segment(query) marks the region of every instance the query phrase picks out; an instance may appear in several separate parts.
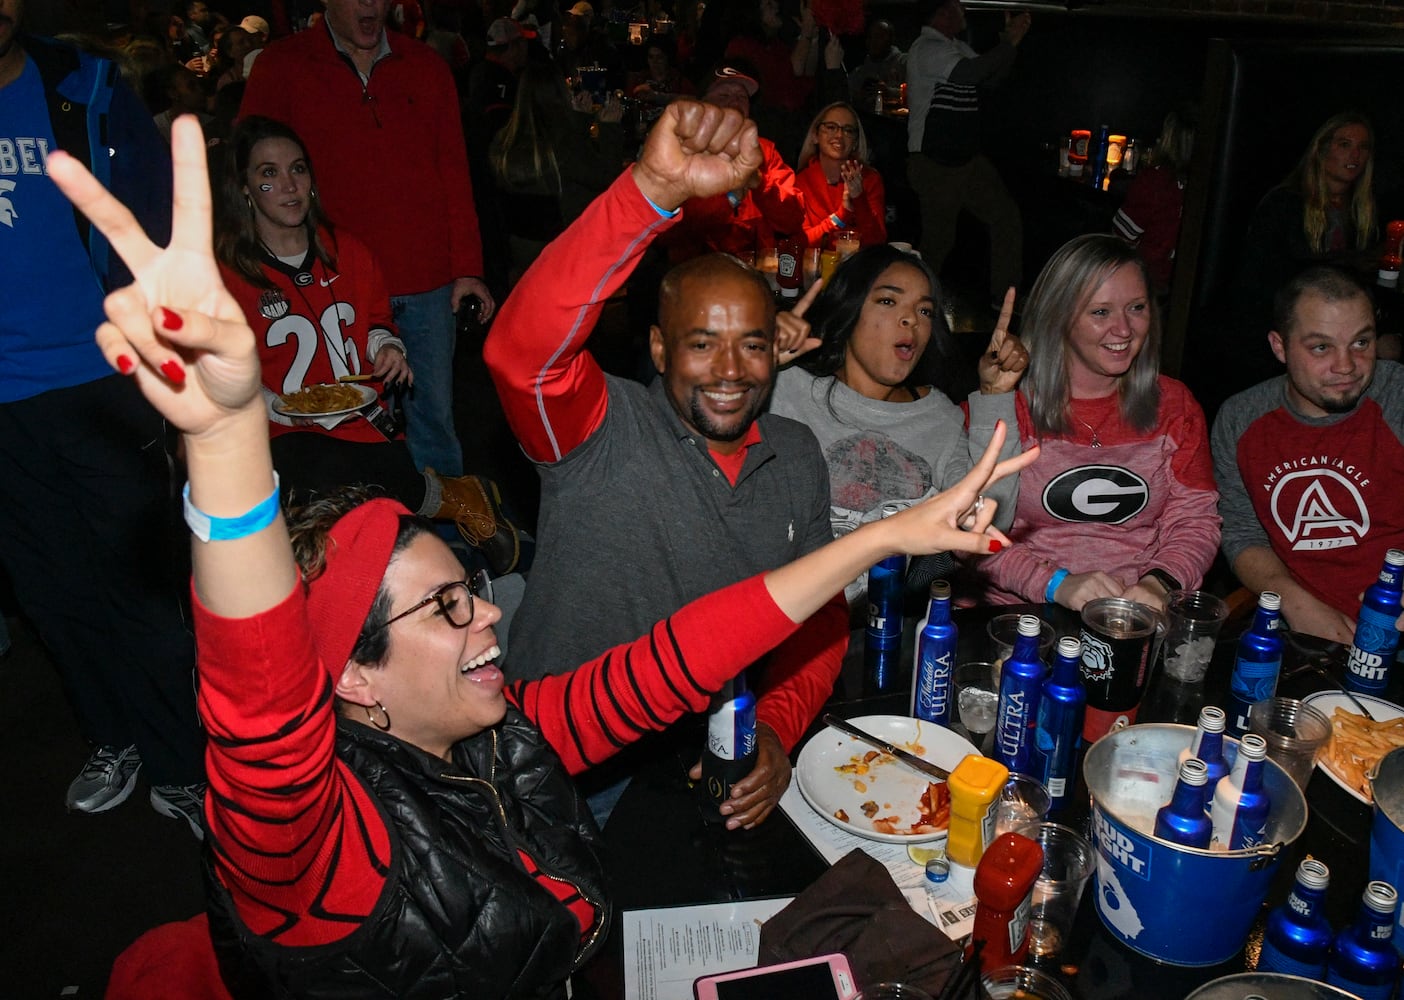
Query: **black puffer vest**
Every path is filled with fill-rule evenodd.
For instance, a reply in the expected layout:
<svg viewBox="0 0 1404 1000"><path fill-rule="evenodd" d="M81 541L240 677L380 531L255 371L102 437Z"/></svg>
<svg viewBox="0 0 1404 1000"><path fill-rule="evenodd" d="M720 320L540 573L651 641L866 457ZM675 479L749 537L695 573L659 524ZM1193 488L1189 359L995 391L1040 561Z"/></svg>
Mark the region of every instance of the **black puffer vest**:
<svg viewBox="0 0 1404 1000"><path fill-rule="evenodd" d="M364 726L338 720L337 753L374 793L391 834L392 864L385 887L369 919L353 934L329 946L291 949L252 935L235 914L232 901L207 862L211 931L228 987L238 997L356 998L391 997L553 998L563 996L566 977L601 944L609 925L597 828L560 761L536 728L511 707L503 724L455 746L452 765ZM577 925L563 905L522 868L516 849L525 850L543 872L569 882L597 907L598 917L582 945Z"/></svg>

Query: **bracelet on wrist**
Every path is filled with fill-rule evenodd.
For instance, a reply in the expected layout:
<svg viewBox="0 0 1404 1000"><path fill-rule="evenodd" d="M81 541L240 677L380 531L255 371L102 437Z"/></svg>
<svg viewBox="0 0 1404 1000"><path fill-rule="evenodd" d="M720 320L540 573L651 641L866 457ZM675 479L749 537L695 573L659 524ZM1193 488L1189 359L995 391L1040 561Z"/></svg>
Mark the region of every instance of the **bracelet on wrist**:
<svg viewBox="0 0 1404 1000"><path fill-rule="evenodd" d="M1046 588L1044 598L1046 603L1054 603L1057 591L1066 578L1070 575L1070 571L1065 568L1058 568L1050 578Z"/></svg>
<svg viewBox="0 0 1404 1000"><path fill-rule="evenodd" d="M276 470L273 476L273 489L270 495L243 514L232 518L217 517L206 513L195 507L190 498L190 486L187 481L182 491L184 518L193 535L202 542L236 540L254 534L273 523L280 510L280 481Z"/></svg>
<svg viewBox="0 0 1404 1000"><path fill-rule="evenodd" d="M1178 580L1164 570L1154 566L1143 574L1143 579L1147 577L1154 579L1162 585L1166 590L1167 594L1174 591L1182 589L1181 585Z"/></svg>

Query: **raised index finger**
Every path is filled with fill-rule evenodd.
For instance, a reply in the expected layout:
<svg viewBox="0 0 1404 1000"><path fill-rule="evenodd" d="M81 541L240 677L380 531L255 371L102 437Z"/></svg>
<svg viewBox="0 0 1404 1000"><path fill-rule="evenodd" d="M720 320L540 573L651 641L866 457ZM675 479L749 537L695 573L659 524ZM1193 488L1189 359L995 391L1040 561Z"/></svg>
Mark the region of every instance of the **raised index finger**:
<svg viewBox="0 0 1404 1000"><path fill-rule="evenodd" d="M212 208L204 138L198 120L192 115L183 115L172 123L173 199L172 246L207 254L212 254Z"/></svg>

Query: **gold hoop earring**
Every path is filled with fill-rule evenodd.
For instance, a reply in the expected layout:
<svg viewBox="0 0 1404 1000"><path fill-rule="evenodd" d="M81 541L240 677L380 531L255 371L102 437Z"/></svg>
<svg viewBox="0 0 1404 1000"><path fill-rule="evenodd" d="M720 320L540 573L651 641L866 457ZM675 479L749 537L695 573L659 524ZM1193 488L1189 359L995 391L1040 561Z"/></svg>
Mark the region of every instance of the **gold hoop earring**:
<svg viewBox="0 0 1404 1000"><path fill-rule="evenodd" d="M251 197L246 191L244 195L247 207L251 214L253 214L255 210L252 201Z"/></svg>
<svg viewBox="0 0 1404 1000"><path fill-rule="evenodd" d="M362 706L369 722L379 730L383 732L388 731L391 727L391 720L384 706L378 700L373 707L369 706ZM377 709L384 718L384 723L377 721L374 714Z"/></svg>

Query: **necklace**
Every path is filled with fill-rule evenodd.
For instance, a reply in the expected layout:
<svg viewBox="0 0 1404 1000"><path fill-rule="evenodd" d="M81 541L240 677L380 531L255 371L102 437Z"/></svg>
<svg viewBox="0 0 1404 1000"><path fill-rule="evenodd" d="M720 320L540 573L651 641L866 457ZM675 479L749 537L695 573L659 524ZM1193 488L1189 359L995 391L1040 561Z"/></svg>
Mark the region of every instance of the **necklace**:
<svg viewBox="0 0 1404 1000"><path fill-rule="evenodd" d="M1098 428L1080 417L1069 407L1068 412L1078 422L1087 428L1091 434L1090 447L1094 449L1100 449L1102 445L1099 437Z"/></svg>
<svg viewBox="0 0 1404 1000"><path fill-rule="evenodd" d="M1081 423L1091 432L1091 437L1090 448L1098 449L1102 447L1097 430L1093 425L1079 417L1074 417Z"/></svg>

